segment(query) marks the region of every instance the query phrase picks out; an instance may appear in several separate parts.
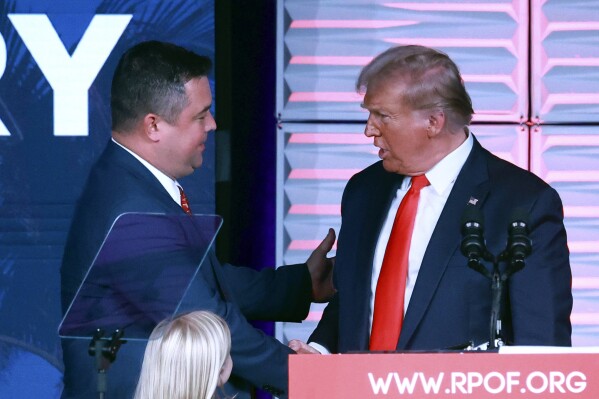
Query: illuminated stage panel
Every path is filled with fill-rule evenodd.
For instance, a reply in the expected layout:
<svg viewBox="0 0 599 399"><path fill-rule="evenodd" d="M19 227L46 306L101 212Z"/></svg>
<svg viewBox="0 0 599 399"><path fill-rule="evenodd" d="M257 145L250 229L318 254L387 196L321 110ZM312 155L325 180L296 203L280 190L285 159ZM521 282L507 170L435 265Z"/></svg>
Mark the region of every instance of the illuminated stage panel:
<svg viewBox="0 0 599 399"><path fill-rule="evenodd" d="M284 121L317 121L321 120L362 121L367 117L358 107L362 97L355 93L355 81L361 68L377 54L394 45L401 44L420 44L438 48L450 54L460 67L477 111L475 121L519 122L527 112L528 104L527 42L528 6L526 1L480 1L473 3L438 1L416 2L384 2L375 4L367 0L338 3L334 2L308 2L296 0L282 2L280 9L280 22L278 61L278 111Z"/></svg>
<svg viewBox="0 0 599 399"><path fill-rule="evenodd" d="M531 137L531 165L532 171L551 184L566 183L587 184L599 183L599 133L596 127L590 126L545 126L533 130ZM587 198L580 198L583 200L571 205L582 205L591 204Z"/></svg>
<svg viewBox="0 0 599 399"><path fill-rule="evenodd" d="M372 140L363 135L363 124L290 124L282 124L279 138L280 148L278 153L279 161L279 202L278 215L281 222L278 228L282 250L278 255L284 263L304 262L306 258L325 235L329 227L335 228L337 232L340 224L340 206L342 193L348 179L357 172L378 160L378 150L372 144Z"/></svg>
<svg viewBox="0 0 599 399"><path fill-rule="evenodd" d="M531 136L531 169L558 190L564 204L565 223L568 235L573 279L574 310L572 316L574 345L579 346L599 343L597 336L599 329L599 258L599 134L594 126L546 126L541 129L536 129Z"/></svg>
<svg viewBox="0 0 599 399"><path fill-rule="evenodd" d="M525 126L509 125L474 125L469 128L484 147L499 157L508 161L524 169L528 169L528 128Z"/></svg>
<svg viewBox="0 0 599 399"><path fill-rule="evenodd" d="M596 1L568 0L547 0L545 1L533 1L532 17L532 42L536 44L532 48L532 118L538 117L543 123L564 122L599 122L599 38L599 5Z"/></svg>

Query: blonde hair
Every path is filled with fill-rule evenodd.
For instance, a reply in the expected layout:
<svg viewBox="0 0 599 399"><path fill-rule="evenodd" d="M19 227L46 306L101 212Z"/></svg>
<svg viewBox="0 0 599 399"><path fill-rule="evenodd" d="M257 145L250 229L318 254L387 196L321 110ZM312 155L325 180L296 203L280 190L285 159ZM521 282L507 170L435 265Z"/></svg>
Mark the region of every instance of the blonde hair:
<svg viewBox="0 0 599 399"><path fill-rule="evenodd" d="M141 372L134 399L208 399L212 398L218 385L220 372L229 354L231 346L231 340L230 331L225 321L220 317L210 312L204 311L196 311L176 317L172 320L166 320L158 324L151 334L146 348Z"/></svg>

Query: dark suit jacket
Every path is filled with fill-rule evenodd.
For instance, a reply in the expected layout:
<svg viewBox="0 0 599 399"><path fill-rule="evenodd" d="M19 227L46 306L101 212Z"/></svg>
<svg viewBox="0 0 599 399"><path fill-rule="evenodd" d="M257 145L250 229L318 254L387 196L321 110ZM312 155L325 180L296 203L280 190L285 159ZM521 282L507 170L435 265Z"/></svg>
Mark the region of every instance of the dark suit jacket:
<svg viewBox="0 0 599 399"><path fill-rule="evenodd" d="M561 200L555 190L534 175L492 155L475 140L473 148L457 179L428 244L406 314L397 349L402 350L443 349L473 340L475 344L488 342L490 334L490 281L467 266L467 260L461 253L461 217L470 198L474 198L485 219L484 234L489 251L497 255L506 248L508 222L514 209L520 207L528 211L532 253L526 260L526 267L513 275L509 281L509 302L504 326L510 340L516 345L571 345L570 315L572 306L571 274ZM342 201L342 224L339 236L335 270L335 282L338 293L325 309L322 319L309 340L323 345L333 352L363 351L368 349L372 266L373 256L379 233L396 190L403 180L403 176L386 172L379 161L352 177L346 187Z"/></svg>
<svg viewBox="0 0 599 399"><path fill-rule="evenodd" d="M248 383L284 396L287 389L287 357L292 351L275 339L250 326L248 319L263 320L300 321L308 314L311 295L311 280L305 264L283 267L276 270L268 269L258 272L250 268L220 265L212 252L208 261L204 263L186 296L184 310L197 309L210 310L224 318L231 329L233 368L232 385L248 387ZM130 212L174 214L184 215L183 209L177 205L158 181L138 160L114 143L110 141L107 148L93 167L75 212L64 253L61 275L63 313L67 309L113 222L121 213ZM94 359L87 354L88 340L63 339L63 354L65 366L63 398L96 398L96 372L94 368ZM129 341L119 349L116 362L108 370L108 397L115 398L132 397L139 373L146 342ZM248 397L243 391L237 398Z"/></svg>

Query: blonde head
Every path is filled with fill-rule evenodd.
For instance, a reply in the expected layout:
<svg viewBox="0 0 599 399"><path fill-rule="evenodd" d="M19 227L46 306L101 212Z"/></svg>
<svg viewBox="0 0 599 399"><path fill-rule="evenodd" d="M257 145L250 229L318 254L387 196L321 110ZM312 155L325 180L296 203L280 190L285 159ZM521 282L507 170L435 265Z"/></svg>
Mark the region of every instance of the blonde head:
<svg viewBox="0 0 599 399"><path fill-rule="evenodd" d="M219 377L229 355L231 344L230 331L224 320L211 312L203 311L196 311L179 316L172 320L166 320L157 325L151 335L146 348L140 377L134 399L211 399L219 383Z"/></svg>

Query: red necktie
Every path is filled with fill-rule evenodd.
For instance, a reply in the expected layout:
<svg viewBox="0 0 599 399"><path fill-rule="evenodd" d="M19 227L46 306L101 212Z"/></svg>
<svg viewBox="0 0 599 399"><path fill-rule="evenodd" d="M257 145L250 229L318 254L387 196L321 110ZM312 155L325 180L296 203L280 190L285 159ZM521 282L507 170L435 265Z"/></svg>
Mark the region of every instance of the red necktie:
<svg viewBox="0 0 599 399"><path fill-rule="evenodd" d="M412 177L412 185L402 200L396 215L386 249L376 289L373 320L369 349L373 351L392 350L396 349L402 327L404 312L404 301L407 275L408 271L408 257L416 213L421 189L430 184L425 175Z"/></svg>
<svg viewBox="0 0 599 399"><path fill-rule="evenodd" d="M189 204L188 200L181 186L178 186L180 194L181 204L182 209L183 209L186 214L191 215L192 213Z"/></svg>

